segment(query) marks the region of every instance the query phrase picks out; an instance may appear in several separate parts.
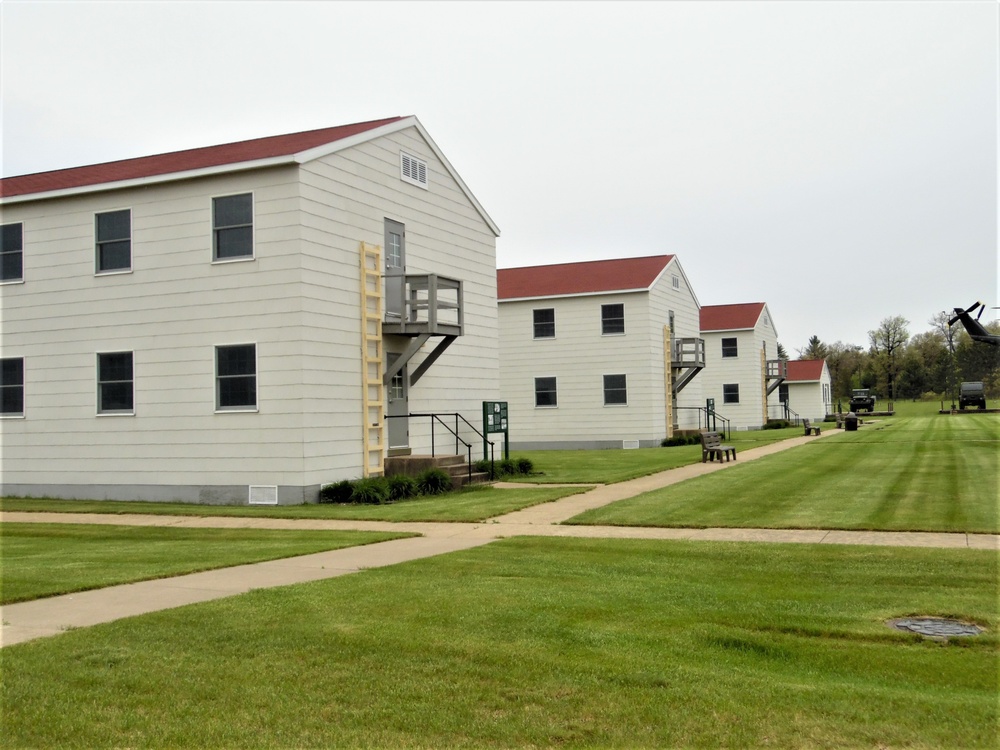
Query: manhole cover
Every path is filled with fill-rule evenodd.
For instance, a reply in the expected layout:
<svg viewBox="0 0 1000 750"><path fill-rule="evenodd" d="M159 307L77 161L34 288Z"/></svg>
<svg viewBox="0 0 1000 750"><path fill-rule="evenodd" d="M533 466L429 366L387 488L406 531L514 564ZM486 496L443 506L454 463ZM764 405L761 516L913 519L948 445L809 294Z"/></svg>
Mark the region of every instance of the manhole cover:
<svg viewBox="0 0 1000 750"><path fill-rule="evenodd" d="M950 619L927 617L911 617L892 620L888 622L889 626L899 630L913 632L926 637L935 638L942 638L980 635L984 630L978 626Z"/></svg>

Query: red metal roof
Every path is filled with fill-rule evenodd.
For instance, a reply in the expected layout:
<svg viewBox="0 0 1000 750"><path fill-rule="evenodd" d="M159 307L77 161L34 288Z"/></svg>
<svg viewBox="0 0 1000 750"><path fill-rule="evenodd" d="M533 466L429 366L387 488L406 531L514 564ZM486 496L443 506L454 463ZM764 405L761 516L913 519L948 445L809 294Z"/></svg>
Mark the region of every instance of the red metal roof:
<svg viewBox="0 0 1000 750"><path fill-rule="evenodd" d="M818 381L822 375L825 360L820 359L818 360L799 360L787 362L787 381Z"/></svg>
<svg viewBox="0 0 1000 750"><path fill-rule="evenodd" d="M11 177L0 180L0 196L5 197L47 192L122 181L291 155L327 144L399 121L404 117L392 118L263 138L73 168Z"/></svg>
<svg viewBox="0 0 1000 750"><path fill-rule="evenodd" d="M755 328L765 307L765 303L745 303L711 306L702 306L700 313L700 327L702 331L721 331L751 329Z"/></svg>
<svg viewBox="0 0 1000 750"><path fill-rule="evenodd" d="M643 289L649 288L675 256L670 255L644 257L501 269L497 269L498 300L569 295Z"/></svg>

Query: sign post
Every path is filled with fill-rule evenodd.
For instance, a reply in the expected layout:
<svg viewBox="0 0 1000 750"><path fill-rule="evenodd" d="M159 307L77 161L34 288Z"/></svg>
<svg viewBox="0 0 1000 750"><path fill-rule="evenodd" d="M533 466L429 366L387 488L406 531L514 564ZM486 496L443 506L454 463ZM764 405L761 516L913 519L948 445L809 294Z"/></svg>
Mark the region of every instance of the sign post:
<svg viewBox="0 0 1000 750"><path fill-rule="evenodd" d="M708 398L706 401L706 427L712 431L716 431L715 398Z"/></svg>
<svg viewBox="0 0 1000 750"><path fill-rule="evenodd" d="M483 445L485 458L489 452L488 443L488 436L492 433L504 433L504 459L509 459L508 406L508 402L501 402L483 401L483 430L484 438Z"/></svg>

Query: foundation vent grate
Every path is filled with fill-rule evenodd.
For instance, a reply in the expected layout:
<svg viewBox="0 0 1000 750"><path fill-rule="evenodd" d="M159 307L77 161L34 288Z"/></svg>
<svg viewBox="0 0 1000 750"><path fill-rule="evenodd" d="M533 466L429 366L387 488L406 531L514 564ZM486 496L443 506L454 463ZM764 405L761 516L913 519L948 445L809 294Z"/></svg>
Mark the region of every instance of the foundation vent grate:
<svg viewBox="0 0 1000 750"><path fill-rule="evenodd" d="M277 486L261 485L251 485L249 488L249 496L248 501L250 505L278 505L278 490Z"/></svg>

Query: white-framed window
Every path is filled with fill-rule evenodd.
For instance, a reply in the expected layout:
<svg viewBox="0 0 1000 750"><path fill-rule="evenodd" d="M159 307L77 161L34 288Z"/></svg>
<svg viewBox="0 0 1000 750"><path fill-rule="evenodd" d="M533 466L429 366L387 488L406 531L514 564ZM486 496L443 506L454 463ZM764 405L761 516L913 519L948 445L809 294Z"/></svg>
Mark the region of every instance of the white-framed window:
<svg viewBox="0 0 1000 750"><path fill-rule="evenodd" d="M254 258L254 213L252 192L212 198L213 254L213 261L248 260Z"/></svg>
<svg viewBox="0 0 1000 750"><path fill-rule="evenodd" d="M535 391L535 407L557 407L557 381L556 377L537 377L534 379Z"/></svg>
<svg viewBox="0 0 1000 750"><path fill-rule="evenodd" d="M400 401L406 398L406 394L404 378L405 367L393 374L388 385L388 397L389 401Z"/></svg>
<svg viewBox="0 0 1000 750"><path fill-rule="evenodd" d="M533 338L537 339L544 338L555 338L555 312L553 308L533 309Z"/></svg>
<svg viewBox="0 0 1000 750"><path fill-rule="evenodd" d="M97 414L134 414L134 372L133 351L97 353Z"/></svg>
<svg viewBox="0 0 1000 750"><path fill-rule="evenodd" d="M679 275L674 274L672 277L672 288L678 291L681 287Z"/></svg>
<svg viewBox="0 0 1000 750"><path fill-rule="evenodd" d="M740 402L739 393L739 384L723 384L723 403L732 404L737 404Z"/></svg>
<svg viewBox="0 0 1000 750"><path fill-rule="evenodd" d="M9 417L15 416L19 417L24 415L24 358L2 358L0 362L0 416Z"/></svg>
<svg viewBox="0 0 1000 750"><path fill-rule="evenodd" d="M603 378L604 406L627 405L628 401L627 396L627 379L625 374L604 374Z"/></svg>
<svg viewBox="0 0 1000 750"><path fill-rule="evenodd" d="M614 304L603 304L601 307L602 335L619 335L625 333L624 303L616 303Z"/></svg>
<svg viewBox="0 0 1000 750"><path fill-rule="evenodd" d="M738 356L738 339L735 337L721 338L721 354L723 358L733 358Z"/></svg>
<svg viewBox="0 0 1000 750"><path fill-rule="evenodd" d="M220 411L237 410L244 411L257 409L257 382L256 343L216 346L216 409Z"/></svg>
<svg viewBox="0 0 1000 750"><path fill-rule="evenodd" d="M401 179L406 182L428 189L428 179L427 162L404 152L400 152L400 169Z"/></svg>
<svg viewBox="0 0 1000 750"><path fill-rule="evenodd" d="M23 223L18 223L4 224L0 230L0 283L7 282L23 281Z"/></svg>
<svg viewBox="0 0 1000 750"><path fill-rule="evenodd" d="M131 209L125 209L95 214L95 267L98 274L127 272L131 270Z"/></svg>
<svg viewBox="0 0 1000 750"><path fill-rule="evenodd" d="M403 268L403 231L397 222L393 222L386 228L386 254L385 263L387 268Z"/></svg>

